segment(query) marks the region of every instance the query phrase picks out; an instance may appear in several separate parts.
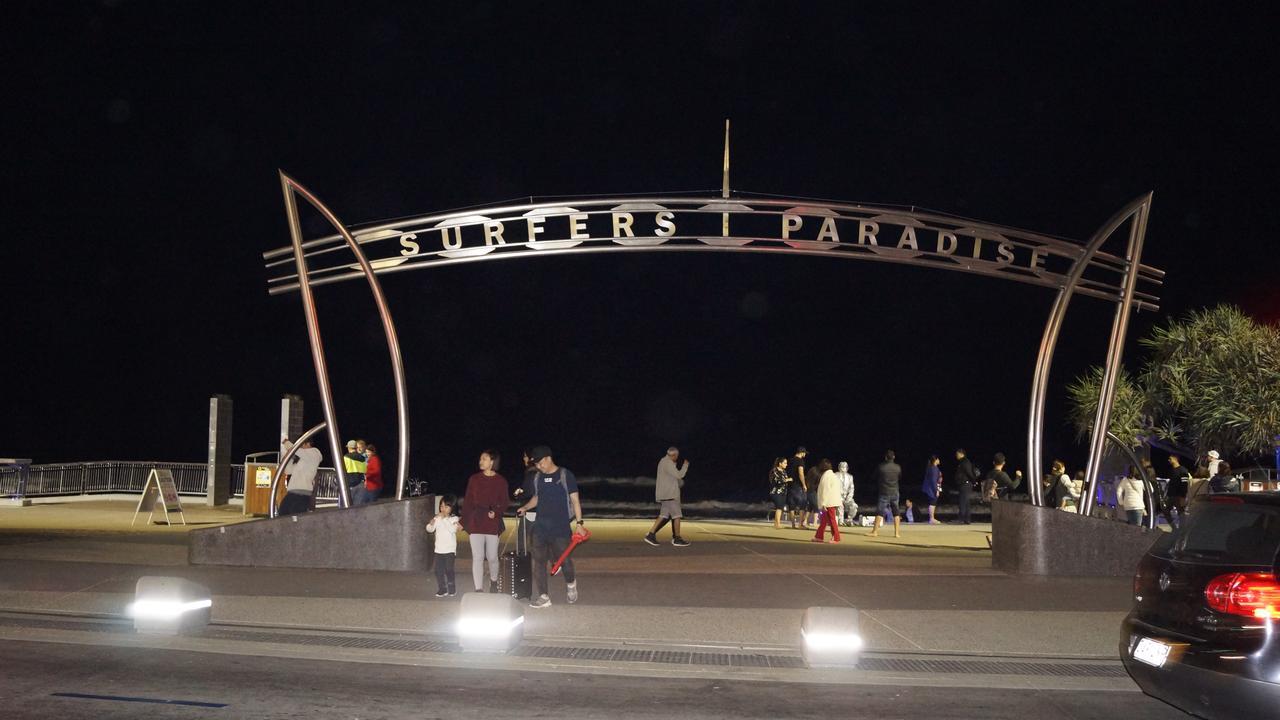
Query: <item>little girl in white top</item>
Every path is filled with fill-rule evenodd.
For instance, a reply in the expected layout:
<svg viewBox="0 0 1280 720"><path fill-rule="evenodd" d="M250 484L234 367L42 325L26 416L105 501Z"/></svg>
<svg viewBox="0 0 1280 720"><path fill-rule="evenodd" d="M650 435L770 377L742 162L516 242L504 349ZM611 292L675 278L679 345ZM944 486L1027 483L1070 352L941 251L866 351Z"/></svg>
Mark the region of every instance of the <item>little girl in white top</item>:
<svg viewBox="0 0 1280 720"><path fill-rule="evenodd" d="M439 511L426 526L427 532L434 533L435 572L438 588L436 598L456 595L455 574L455 564L458 532L460 523L460 518L452 514L457 500L453 495L445 495L439 503Z"/></svg>

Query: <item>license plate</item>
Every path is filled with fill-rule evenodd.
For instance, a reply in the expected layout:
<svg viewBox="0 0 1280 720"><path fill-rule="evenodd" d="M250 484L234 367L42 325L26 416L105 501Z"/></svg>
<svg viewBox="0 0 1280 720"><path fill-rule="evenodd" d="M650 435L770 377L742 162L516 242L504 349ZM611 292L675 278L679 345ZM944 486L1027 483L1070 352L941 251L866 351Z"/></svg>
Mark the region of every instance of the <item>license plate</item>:
<svg viewBox="0 0 1280 720"><path fill-rule="evenodd" d="M1141 638L1133 652L1133 659L1155 667L1162 667L1167 660L1171 649L1170 645L1148 638Z"/></svg>

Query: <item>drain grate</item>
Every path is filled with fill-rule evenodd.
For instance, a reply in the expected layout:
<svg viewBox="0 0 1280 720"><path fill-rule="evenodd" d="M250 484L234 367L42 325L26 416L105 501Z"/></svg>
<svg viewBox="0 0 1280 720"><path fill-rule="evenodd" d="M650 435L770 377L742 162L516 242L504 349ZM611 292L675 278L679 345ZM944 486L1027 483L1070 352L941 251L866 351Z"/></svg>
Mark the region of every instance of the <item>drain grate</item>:
<svg viewBox="0 0 1280 720"><path fill-rule="evenodd" d="M118 633L133 633L133 623L109 620L103 621L68 619L57 619L37 617L0 616L0 626L26 628Z"/></svg>
<svg viewBox="0 0 1280 720"><path fill-rule="evenodd" d="M906 659L896 658L864 658L858 662L858 669L864 671L957 674L971 674L1109 678L1128 677L1122 666L1114 664L1055 663L1012 661Z"/></svg>

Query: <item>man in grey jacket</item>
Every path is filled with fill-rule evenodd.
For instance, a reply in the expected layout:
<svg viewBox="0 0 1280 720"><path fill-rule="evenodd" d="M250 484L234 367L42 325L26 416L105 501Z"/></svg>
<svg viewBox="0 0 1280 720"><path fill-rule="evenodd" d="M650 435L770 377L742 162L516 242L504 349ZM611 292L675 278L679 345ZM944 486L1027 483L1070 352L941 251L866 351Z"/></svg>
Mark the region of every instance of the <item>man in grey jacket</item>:
<svg viewBox="0 0 1280 720"><path fill-rule="evenodd" d="M680 485L689 468L689 463L686 459L678 468L679 450L674 446L669 448L666 454L659 462L657 467L655 489L655 500L659 505L659 514L650 532L644 538L645 543L655 546L659 545L656 535L668 522L672 522L673 534L672 544L677 547L685 547L690 544L681 537L680 530L682 515L680 496Z"/></svg>

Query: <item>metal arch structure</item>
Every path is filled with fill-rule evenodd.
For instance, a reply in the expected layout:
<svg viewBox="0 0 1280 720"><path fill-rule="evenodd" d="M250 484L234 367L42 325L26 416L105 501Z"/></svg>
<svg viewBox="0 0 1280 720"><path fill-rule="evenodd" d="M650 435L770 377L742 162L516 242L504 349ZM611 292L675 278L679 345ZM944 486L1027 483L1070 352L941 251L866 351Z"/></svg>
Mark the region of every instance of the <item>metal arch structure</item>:
<svg viewBox="0 0 1280 720"><path fill-rule="evenodd" d="M1124 206L1084 244L1054 236L913 208L780 198L740 197L618 196L519 204L409 217L348 230L310 194L282 173L293 245L263 253L269 275L268 290L271 295L301 292L331 437L336 438L311 288L366 277L374 290L392 351L402 435L397 497L402 497L408 442L403 393L404 380L392 324L374 276L429 268L509 259L614 252L731 252L813 256L925 266L1008 280L1058 290L1040 344L1032 386L1027 448L1029 469L1039 476L1047 379L1060 330L1071 298L1080 295L1115 303L1116 309L1088 462L1091 493L1101 457L1107 423L1129 317L1134 310L1159 310L1155 288L1163 283L1164 272L1140 262L1152 195L1148 194ZM339 233L302 241L290 188L296 189L322 212ZM1128 250L1121 256L1101 251L1106 240L1127 221L1131 221ZM1028 482L1034 504L1043 504L1040 482ZM357 258L354 265L343 252L349 248Z"/></svg>
<svg viewBox="0 0 1280 720"><path fill-rule="evenodd" d="M397 500L403 499L408 461L409 438L406 389L401 354L393 321L379 282L371 265L356 240L334 213L308 190L281 170L279 174L285 204L300 293L303 301L304 311L331 449L334 454L341 507L350 507L350 499L340 438L314 299L312 292L296 199L296 195L301 195L334 227L355 257L360 272L367 280L381 319L389 351L395 383L398 433Z"/></svg>

